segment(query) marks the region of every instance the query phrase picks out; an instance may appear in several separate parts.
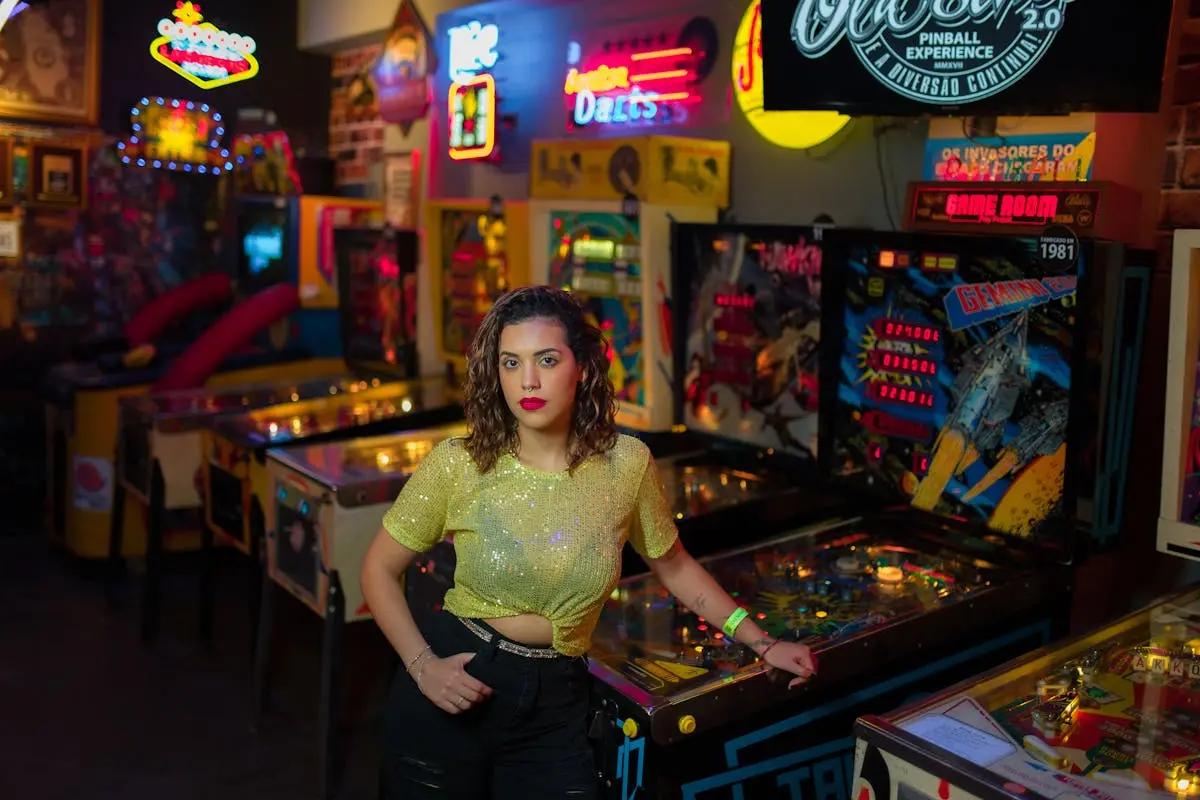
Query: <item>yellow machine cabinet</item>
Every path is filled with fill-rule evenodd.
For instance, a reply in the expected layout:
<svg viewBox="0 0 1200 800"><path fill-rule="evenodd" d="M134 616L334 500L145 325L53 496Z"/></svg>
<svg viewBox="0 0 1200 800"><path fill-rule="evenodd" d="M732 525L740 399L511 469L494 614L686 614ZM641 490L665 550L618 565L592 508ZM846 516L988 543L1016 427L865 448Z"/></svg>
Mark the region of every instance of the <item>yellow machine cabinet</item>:
<svg viewBox="0 0 1200 800"><path fill-rule="evenodd" d="M533 148L532 198L529 209L532 282L552 284L576 292L609 341L612 357L610 374L618 391L618 423L630 429L653 432L668 431L674 422L673 323L671 313L671 221L715 223L719 209L729 205L729 143L671 137L643 137L629 139L535 142Z"/></svg>
<svg viewBox="0 0 1200 800"><path fill-rule="evenodd" d="M465 373L467 349L482 319L498 296L511 289L528 284L530 280L528 204L505 202L499 210L488 200L441 200L426 203L426 255L433 308L436 341L440 360L452 365L458 375Z"/></svg>

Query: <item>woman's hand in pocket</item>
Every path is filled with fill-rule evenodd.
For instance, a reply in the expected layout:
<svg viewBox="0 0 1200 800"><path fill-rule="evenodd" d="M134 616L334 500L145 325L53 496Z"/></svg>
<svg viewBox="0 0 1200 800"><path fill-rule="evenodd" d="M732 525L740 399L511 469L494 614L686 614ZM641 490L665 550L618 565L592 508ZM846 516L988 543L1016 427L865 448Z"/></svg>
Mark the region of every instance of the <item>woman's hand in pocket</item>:
<svg viewBox="0 0 1200 800"><path fill-rule="evenodd" d="M417 682L419 689L424 696L445 712L452 714L463 713L492 695L492 689L467 673L465 667L475 657L475 653L464 652L444 658L434 657L425 662L418 673Z"/></svg>

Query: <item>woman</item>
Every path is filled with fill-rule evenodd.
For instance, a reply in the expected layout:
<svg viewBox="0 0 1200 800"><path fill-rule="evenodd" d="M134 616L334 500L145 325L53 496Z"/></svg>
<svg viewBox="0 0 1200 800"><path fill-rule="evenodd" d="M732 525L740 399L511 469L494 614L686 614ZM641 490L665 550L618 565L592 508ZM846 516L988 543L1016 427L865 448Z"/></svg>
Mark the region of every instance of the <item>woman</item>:
<svg viewBox="0 0 1200 800"><path fill-rule="evenodd" d="M723 627L773 667L796 675L792 687L815 673L815 661L805 646L770 639L682 547L649 450L639 440L616 433L614 396L601 332L585 322L581 305L566 292L539 285L502 295L482 322L469 352L465 401L469 436L442 442L428 454L388 512L361 568L363 592L378 624L403 661L384 709L383 770L385 798L531 799L594 798L598 789L586 734L587 668L584 656L601 609L619 577L622 546L627 540L680 602ZM457 561L454 587L446 594L444 610L419 630L402 591L400 578L416 556L434 545L453 532Z"/></svg>

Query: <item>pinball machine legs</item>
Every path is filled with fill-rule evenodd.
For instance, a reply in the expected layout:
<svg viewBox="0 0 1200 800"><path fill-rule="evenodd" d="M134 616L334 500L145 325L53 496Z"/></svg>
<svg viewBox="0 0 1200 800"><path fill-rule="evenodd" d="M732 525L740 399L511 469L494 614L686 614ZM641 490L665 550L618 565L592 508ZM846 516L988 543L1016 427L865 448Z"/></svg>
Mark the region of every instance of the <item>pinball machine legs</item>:
<svg viewBox="0 0 1200 800"><path fill-rule="evenodd" d="M198 636L203 646L210 651L213 647L213 622L215 598L214 586L215 570L215 550L214 531L202 517L200 524L200 545L201 563L198 587L199 591L198 603L199 607L198 624Z"/></svg>
<svg viewBox="0 0 1200 800"><path fill-rule="evenodd" d="M260 575L260 605L256 630L256 640L253 648L252 715L252 730L260 731L269 691L268 685L271 655L271 645L274 633L275 609L277 591L268 569L264 566Z"/></svg>
<svg viewBox="0 0 1200 800"><path fill-rule="evenodd" d="M160 461L156 457L152 464L148 510L145 573L142 584L140 611L140 638L145 645L157 640L159 629L164 561L166 517L165 510L165 480Z"/></svg>
<svg viewBox="0 0 1200 800"><path fill-rule="evenodd" d="M335 797L340 773L341 743L338 734L341 689L343 638L345 620L343 596L338 573L332 570L329 582L329 593L323 625L318 701L317 755L321 798ZM279 591L264 568L254 661L252 728L260 732L269 692L270 650L273 633L276 596Z"/></svg>
<svg viewBox="0 0 1200 800"><path fill-rule="evenodd" d="M145 574L142 579L140 609L140 636L143 643L151 643L157 638L160 612L165 538L165 481L160 462L156 458L152 464L146 531ZM121 481L115 481L113 507L110 519L109 549L106 566L105 589L107 603L111 608L117 604L117 589L123 568L123 543L126 490Z"/></svg>
<svg viewBox="0 0 1200 800"><path fill-rule="evenodd" d="M253 659L258 643L257 634L259 627L264 594L264 576L267 571L267 554L265 544L265 514L259 499L255 495L251 500L249 515L249 529L247 577L249 623L251 655Z"/></svg>
<svg viewBox="0 0 1200 800"><path fill-rule="evenodd" d="M251 507L247 536L247 602L249 645L252 660L257 646L259 622L263 596L263 572L265 568L265 550L262 546L265 522L265 518L259 501L254 497ZM215 603L216 544L214 530L202 521L201 526L201 569L199 585L199 637L207 649L213 648L213 622Z"/></svg>
<svg viewBox="0 0 1200 800"><path fill-rule="evenodd" d="M124 567L123 550L124 517L126 498L126 489L123 482L119 479L114 482L113 498L110 519L109 544L104 580L105 603L110 610L116 608L118 601L118 587Z"/></svg>
<svg viewBox="0 0 1200 800"><path fill-rule="evenodd" d="M338 780L341 748L337 730L339 717L344 627L345 623L344 604L338 572L334 570L330 573L329 596L326 607L322 645L318 719L318 762L322 798L330 798L334 796Z"/></svg>

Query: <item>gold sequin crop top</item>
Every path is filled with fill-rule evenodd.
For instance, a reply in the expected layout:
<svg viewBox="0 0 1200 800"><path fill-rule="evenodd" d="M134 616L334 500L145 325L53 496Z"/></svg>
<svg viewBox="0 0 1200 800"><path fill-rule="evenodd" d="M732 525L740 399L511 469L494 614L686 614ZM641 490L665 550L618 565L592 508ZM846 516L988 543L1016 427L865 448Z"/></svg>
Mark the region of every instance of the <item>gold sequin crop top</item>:
<svg viewBox="0 0 1200 800"><path fill-rule="evenodd" d="M548 618L554 629L553 647L573 657L585 653L604 603L619 580L622 548L626 540L645 558L659 558L673 546L678 534L654 462L646 444L622 434L611 451L590 458L572 473L545 473L523 465L512 455L504 455L488 474L480 474L461 439L448 439L438 444L423 460L383 519L383 526L397 542L417 552L424 552L452 533L456 556L454 586L445 596L444 608L459 617L485 619L532 613Z"/></svg>

